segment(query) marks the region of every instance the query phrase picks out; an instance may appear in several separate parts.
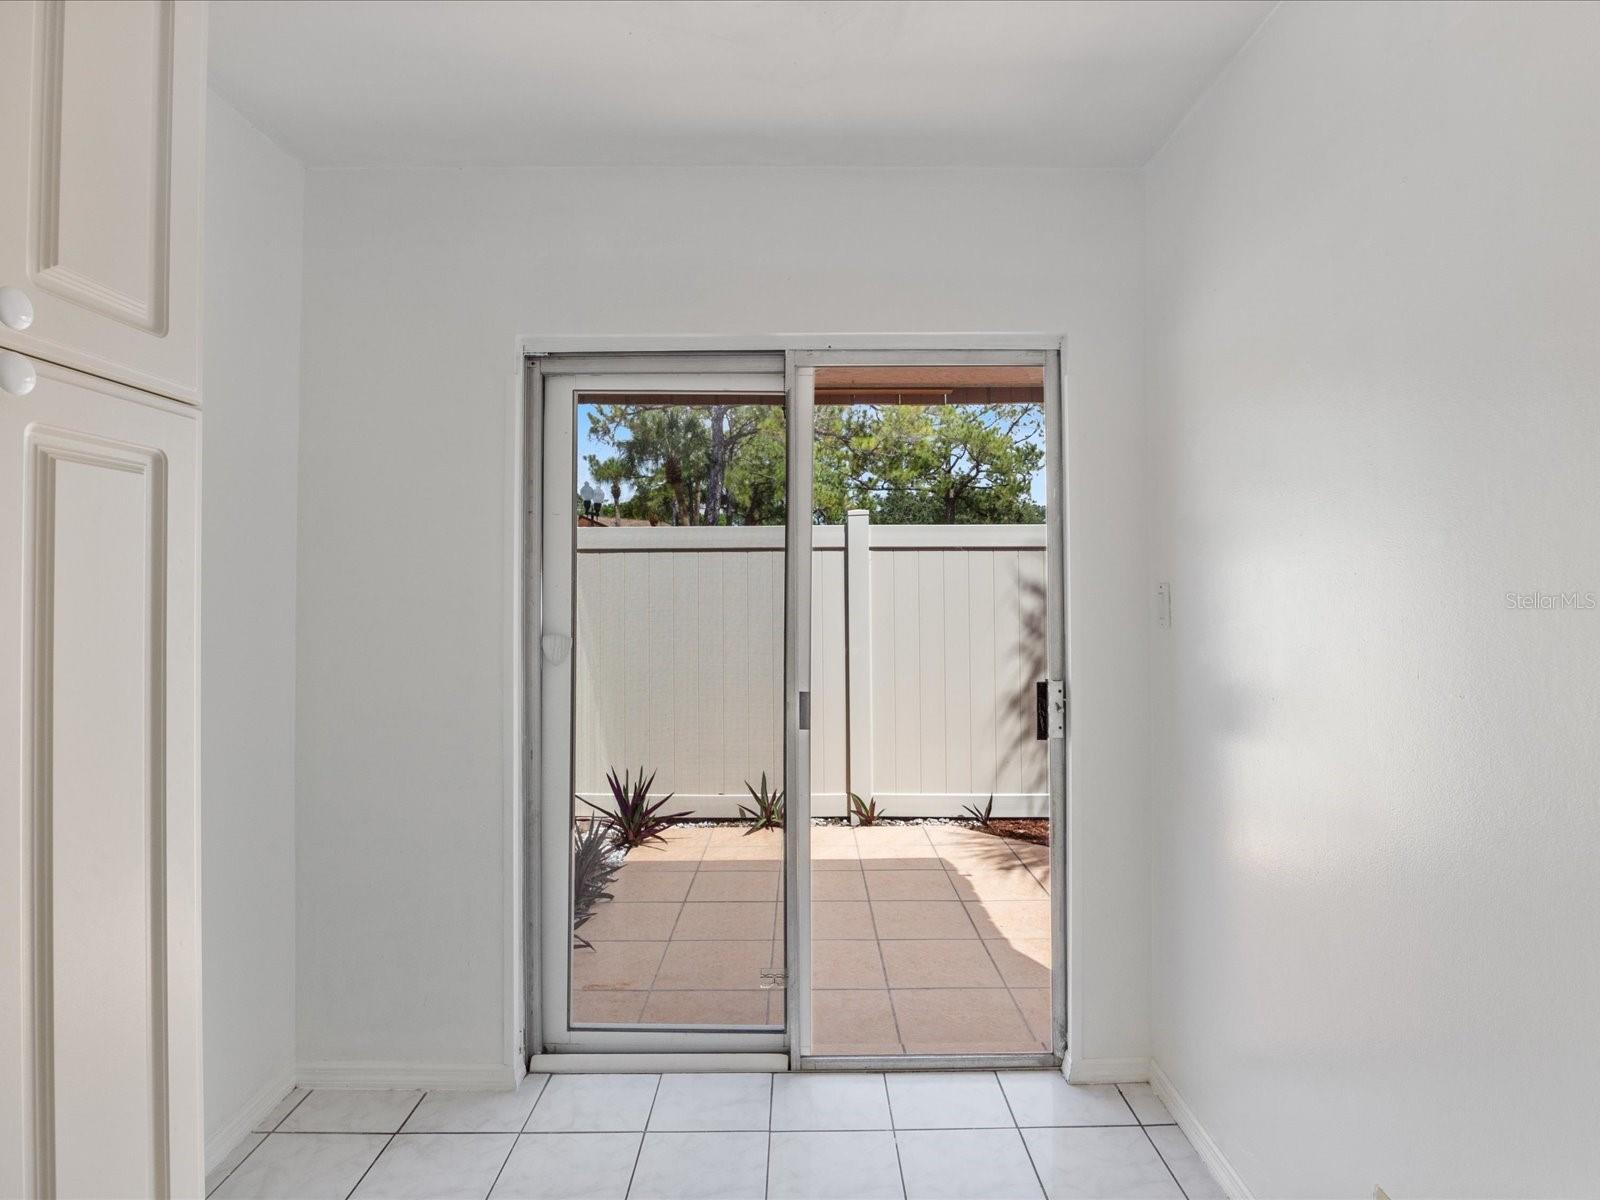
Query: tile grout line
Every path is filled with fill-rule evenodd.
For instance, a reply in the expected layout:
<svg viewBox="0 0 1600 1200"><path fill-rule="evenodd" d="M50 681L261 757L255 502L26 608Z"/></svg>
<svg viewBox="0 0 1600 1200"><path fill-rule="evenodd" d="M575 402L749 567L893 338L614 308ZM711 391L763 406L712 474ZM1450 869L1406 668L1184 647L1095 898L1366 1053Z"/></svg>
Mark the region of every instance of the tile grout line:
<svg viewBox="0 0 1600 1200"><path fill-rule="evenodd" d="M773 1132L772 1127L775 1102L775 1075L767 1073L769 1096L766 1147L766 1158L762 1192L764 1199L770 1197L771 1189L772 1148Z"/></svg>
<svg viewBox="0 0 1600 1200"><path fill-rule="evenodd" d="M313 1089L305 1089L303 1095L274 1123L273 1128L265 1131L251 1130L246 1137L258 1132L262 1133L261 1140L229 1170L217 1184L206 1192L207 1199L222 1187L238 1170L294 1112L310 1095Z"/></svg>
<svg viewBox="0 0 1600 1200"><path fill-rule="evenodd" d="M345 1197L348 1200L361 1185L364 1180L398 1135L400 1130L420 1106L427 1095L427 1091L422 1091L413 1106L390 1134L384 1145L362 1173Z"/></svg>
<svg viewBox="0 0 1600 1200"><path fill-rule="evenodd" d="M485 1196L485 1200L492 1195L509 1160L519 1144L523 1128L531 1118L532 1112L548 1085L552 1076L546 1072L543 1083L539 1085L538 1091L526 1117L516 1130L512 1132L511 1143L505 1156Z"/></svg>
<svg viewBox="0 0 1600 1200"><path fill-rule="evenodd" d="M1041 1196L1049 1196L1049 1191L1045 1186L1038 1165L1033 1157L1031 1147L1028 1143L1016 1116L998 1072L993 1072L994 1077L1024 1150L1040 1188Z"/></svg>
<svg viewBox="0 0 1600 1200"><path fill-rule="evenodd" d="M652 1093L652 1099L646 1117L644 1126L640 1133L640 1138L624 1197L630 1195L635 1181L645 1139L648 1135L650 1121L659 1092L663 1076L657 1073L655 1087Z"/></svg>
<svg viewBox="0 0 1600 1200"><path fill-rule="evenodd" d="M1182 1183L1177 1177L1171 1165L1166 1159L1159 1146L1155 1144L1145 1123L1130 1102L1119 1083L1117 1089L1119 1095L1127 1106L1137 1122L1148 1143L1177 1186L1181 1195L1187 1200L1187 1192Z"/></svg>
<svg viewBox="0 0 1600 1200"><path fill-rule="evenodd" d="M898 1133L893 1115L892 1100L892 1094L888 1086L888 1075L885 1073L880 1076L884 1083L886 1104L888 1108L891 1136L895 1150L897 1169L900 1179L903 1199L907 1194L907 1190L904 1175L903 1161L900 1152Z"/></svg>

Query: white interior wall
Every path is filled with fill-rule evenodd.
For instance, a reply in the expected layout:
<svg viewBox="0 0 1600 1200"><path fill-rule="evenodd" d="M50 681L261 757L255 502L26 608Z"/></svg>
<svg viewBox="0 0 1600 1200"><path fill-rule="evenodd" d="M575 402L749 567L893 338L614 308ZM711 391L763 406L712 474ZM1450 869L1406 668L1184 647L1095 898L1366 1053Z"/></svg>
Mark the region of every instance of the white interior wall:
<svg viewBox="0 0 1600 1200"><path fill-rule="evenodd" d="M1132 172L713 169L481 170L314 170L308 177L300 506L298 771L298 1044L303 1067L349 1078L491 1078L508 1071L507 788L510 469L507 442L519 336L531 334L1041 330L1069 333L1070 592L1075 724L1071 755L1074 955L1080 966L1074 1058L1140 1064L1148 1051L1147 687L1144 597L1140 182Z"/></svg>
<svg viewBox="0 0 1600 1200"><path fill-rule="evenodd" d="M296 516L303 169L213 93L208 108L205 214L202 607L203 902L205 1098L208 1159L228 1152L265 1105L276 1101L292 1082L295 1061L294 758Z"/></svg>
<svg viewBox="0 0 1600 1200"><path fill-rule="evenodd" d="M1147 171L1155 578L1172 580L1174 620L1153 651L1158 709L1154 1058L1255 1195L1558 1195L1591 1195L1600 1176L1599 1006L1600 767L1593 730L1600 677L1600 611L1513 610L1507 593L1600 591L1600 436L1599 5L1285 4Z"/></svg>

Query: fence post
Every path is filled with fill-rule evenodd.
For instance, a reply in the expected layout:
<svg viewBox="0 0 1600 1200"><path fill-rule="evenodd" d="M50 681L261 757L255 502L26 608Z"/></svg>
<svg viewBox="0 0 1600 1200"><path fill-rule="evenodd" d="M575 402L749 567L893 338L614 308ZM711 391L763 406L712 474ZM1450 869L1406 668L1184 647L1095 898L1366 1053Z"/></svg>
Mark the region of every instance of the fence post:
<svg viewBox="0 0 1600 1200"><path fill-rule="evenodd" d="M872 797L871 605L870 526L867 510L849 510L845 526L845 601L847 665L846 698L848 749L847 792L854 792L869 802ZM846 796L846 813L850 803Z"/></svg>

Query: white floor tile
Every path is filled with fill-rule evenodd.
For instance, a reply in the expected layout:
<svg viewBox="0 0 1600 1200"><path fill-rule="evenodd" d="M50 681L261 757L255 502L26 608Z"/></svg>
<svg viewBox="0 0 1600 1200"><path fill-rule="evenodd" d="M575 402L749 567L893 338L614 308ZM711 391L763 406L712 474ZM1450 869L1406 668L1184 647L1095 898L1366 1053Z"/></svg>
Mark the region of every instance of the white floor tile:
<svg viewBox="0 0 1600 1200"><path fill-rule="evenodd" d="M220 1200L344 1200L389 1140L385 1135L351 1134L297 1134L273 1133L223 1182L214 1195Z"/></svg>
<svg viewBox="0 0 1600 1200"><path fill-rule="evenodd" d="M760 1200L765 1195L768 1137L764 1132L689 1133L651 1132L645 1135L628 1200Z"/></svg>
<svg viewBox="0 0 1600 1200"><path fill-rule="evenodd" d="M1015 1124L995 1076L991 1072L890 1073L887 1077L892 1119L896 1129L973 1129L991 1127L1011 1128Z"/></svg>
<svg viewBox="0 0 1600 1200"><path fill-rule="evenodd" d="M1173 1124L1174 1120L1167 1108L1148 1083L1119 1084L1118 1086L1142 1125Z"/></svg>
<svg viewBox="0 0 1600 1200"><path fill-rule="evenodd" d="M663 1075L649 1122L650 1131L764 1131L769 1128L772 1076L767 1074L723 1073Z"/></svg>
<svg viewBox="0 0 1600 1200"><path fill-rule="evenodd" d="M657 1075L575 1075L553 1075L539 1098L525 1127L525 1132L631 1132L644 1130L660 1079Z"/></svg>
<svg viewBox="0 0 1600 1200"><path fill-rule="evenodd" d="M390 1142L353 1193L352 1200L485 1200L518 1135L514 1133L401 1133Z"/></svg>
<svg viewBox="0 0 1600 1200"><path fill-rule="evenodd" d="M207 1194L213 1193L223 1180L268 1136L260 1132L251 1132L220 1162L207 1174L206 1183Z"/></svg>
<svg viewBox="0 0 1600 1200"><path fill-rule="evenodd" d="M999 1079L1017 1124L1022 1127L1051 1126L1133 1125L1138 1121L1115 1085L1070 1085L1058 1070L999 1072Z"/></svg>
<svg viewBox="0 0 1600 1200"><path fill-rule="evenodd" d="M1019 1133L1014 1129L947 1129L897 1132L896 1136L907 1200L1041 1200L1041 1188Z"/></svg>
<svg viewBox="0 0 1600 1200"><path fill-rule="evenodd" d="M886 1130L837 1132L774 1132L770 1142L767 1200L902 1200L903 1192L894 1134Z"/></svg>
<svg viewBox="0 0 1600 1200"><path fill-rule="evenodd" d="M1226 1200L1226 1194L1181 1129L1175 1125L1151 1126L1147 1132L1184 1191L1189 1200Z"/></svg>
<svg viewBox="0 0 1600 1200"><path fill-rule="evenodd" d="M822 1074L801 1072L773 1076L772 1130L790 1131L888 1130L892 1128L885 1081L881 1074Z"/></svg>
<svg viewBox="0 0 1600 1200"><path fill-rule="evenodd" d="M1141 1128L1050 1128L1023 1130L1023 1136L1050 1200L1170 1200L1182 1200L1183 1194Z"/></svg>
<svg viewBox="0 0 1600 1200"><path fill-rule="evenodd" d="M254 1132L273 1132L282 1121L309 1093L308 1089L293 1087L271 1111L255 1124Z"/></svg>
<svg viewBox="0 0 1600 1200"><path fill-rule="evenodd" d="M504 1132L516 1133L522 1129L549 1077L542 1075L527 1075L516 1090L458 1092L434 1091L428 1092L402 1128L404 1132L477 1133Z"/></svg>
<svg viewBox="0 0 1600 1200"><path fill-rule="evenodd" d="M625 1200L643 1134L631 1133L571 1133L525 1134L520 1137L491 1194L491 1200Z"/></svg>
<svg viewBox="0 0 1600 1200"><path fill-rule="evenodd" d="M309 1094L279 1126L279 1132L356 1133L392 1133L398 1130L422 1097L422 1091L316 1089Z"/></svg>

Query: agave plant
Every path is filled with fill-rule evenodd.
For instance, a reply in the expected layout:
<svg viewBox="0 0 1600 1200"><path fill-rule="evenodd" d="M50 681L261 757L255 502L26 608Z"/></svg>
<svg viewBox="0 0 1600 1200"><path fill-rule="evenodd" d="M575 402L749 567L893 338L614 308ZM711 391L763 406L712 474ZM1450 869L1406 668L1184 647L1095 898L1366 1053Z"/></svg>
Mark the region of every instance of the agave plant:
<svg viewBox="0 0 1600 1200"><path fill-rule="evenodd" d="M862 826L870 826L875 825L880 817L884 815L877 805L875 797L869 801L864 801L860 795L850 791L849 796L849 813L855 825Z"/></svg>
<svg viewBox="0 0 1600 1200"><path fill-rule="evenodd" d="M613 808L609 810L577 797L584 803L607 818L613 828L614 845L624 849L631 849L655 840L665 841L664 832L672 826L692 816L691 810L664 814L660 812L673 797L673 792L652 803L649 795L656 773L652 772L647 778L641 766L636 781L628 771L619 779L613 769L608 772L607 780L613 799Z"/></svg>
<svg viewBox="0 0 1600 1200"><path fill-rule="evenodd" d="M962 805L963 810L978 826L986 828L991 824L993 817L992 811L994 802L994 796L992 793L981 810L974 805Z"/></svg>
<svg viewBox="0 0 1600 1200"><path fill-rule="evenodd" d="M573 830L573 934L575 946L591 950L593 945L577 931L592 918L599 902L613 898L608 889L621 866L621 857L615 854L615 826L608 820L590 820Z"/></svg>
<svg viewBox="0 0 1600 1200"><path fill-rule="evenodd" d="M753 800L753 806L738 805L739 813L751 823L746 835L761 829L783 828L785 815L784 790L769 791L767 776L763 771L759 791L746 780L745 785Z"/></svg>

